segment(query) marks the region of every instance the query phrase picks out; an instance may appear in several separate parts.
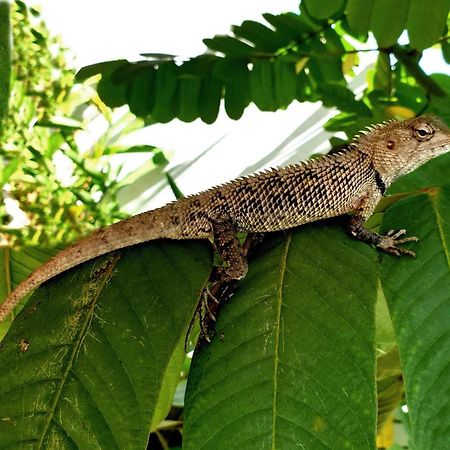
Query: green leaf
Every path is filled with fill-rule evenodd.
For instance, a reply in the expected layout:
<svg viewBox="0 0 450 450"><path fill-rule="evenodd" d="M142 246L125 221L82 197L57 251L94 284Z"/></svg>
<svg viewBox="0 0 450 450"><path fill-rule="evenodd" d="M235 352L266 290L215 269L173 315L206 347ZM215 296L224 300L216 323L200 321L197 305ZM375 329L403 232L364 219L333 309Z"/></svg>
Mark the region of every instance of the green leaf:
<svg viewBox="0 0 450 450"><path fill-rule="evenodd" d="M206 46L211 49L222 53L228 56L233 57L247 57L251 55L255 52L254 48L247 44L237 39L230 36L222 36L218 35L211 39L204 39L203 41Z"/></svg>
<svg viewBox="0 0 450 450"><path fill-rule="evenodd" d="M296 77L294 64L286 63L279 59L275 59L273 63L273 71L274 83L275 99L278 107L286 107L295 99L297 86L296 85L297 78Z"/></svg>
<svg viewBox="0 0 450 450"><path fill-rule="evenodd" d="M176 114L175 107L175 99L177 88L177 66L172 62L167 62L160 65L156 73L155 96L155 101L152 113L153 119L160 122L165 123L175 118Z"/></svg>
<svg viewBox="0 0 450 450"><path fill-rule="evenodd" d="M360 34L367 34L370 28L370 21L373 7L375 0L348 0L346 12L347 12L348 23L351 28L355 33Z"/></svg>
<svg viewBox="0 0 450 450"><path fill-rule="evenodd" d="M126 66L130 64L126 59L122 59L120 60L115 60L102 62L82 67L77 73L76 76L77 81L81 82L89 78L98 74L110 73L119 68Z"/></svg>
<svg viewBox="0 0 450 450"><path fill-rule="evenodd" d="M290 38L283 34L278 33L264 25L258 22L246 20L239 26L233 26L232 29L235 35L255 44L255 48L262 51L273 52L286 45L290 42Z"/></svg>
<svg viewBox="0 0 450 450"><path fill-rule="evenodd" d="M250 83L251 99L261 111L275 111L276 109L274 86L273 67L272 62L266 59L254 61L252 70L250 73Z"/></svg>
<svg viewBox="0 0 450 450"><path fill-rule="evenodd" d="M138 145L134 146L118 145L114 145L106 148L103 152L104 155L109 155L123 153L155 153L159 152L159 148L155 146L149 145Z"/></svg>
<svg viewBox="0 0 450 450"><path fill-rule="evenodd" d="M213 123L216 119L218 115L222 96L223 84L219 79L212 77L202 80L200 95L202 100L199 105L199 111L200 117L202 121L208 124Z"/></svg>
<svg viewBox="0 0 450 450"><path fill-rule="evenodd" d="M370 109L361 101L357 101L352 91L346 87L343 86L336 83L329 83L319 86L318 89L324 106L334 106L343 111L353 112L370 117Z"/></svg>
<svg viewBox="0 0 450 450"><path fill-rule="evenodd" d="M389 95L392 89L392 73L391 68L390 59L389 55L383 52L379 52L377 58L374 77L373 81L373 85L374 89L382 91L384 94Z"/></svg>
<svg viewBox="0 0 450 450"><path fill-rule="evenodd" d="M273 15L269 13L262 14L266 21L276 28L277 32L283 35L285 40L289 41L296 40L309 34L313 30L303 17L297 14L291 12L278 15Z"/></svg>
<svg viewBox="0 0 450 450"><path fill-rule="evenodd" d="M111 108L123 106L127 101L127 84L123 83L118 84L112 81L111 77L111 73L103 73L101 79L98 84L97 88L98 94L102 101Z"/></svg>
<svg viewBox="0 0 450 450"><path fill-rule="evenodd" d="M445 40L441 43L442 53L443 57L447 64L450 64L450 42L447 38L447 40Z"/></svg>
<svg viewBox="0 0 450 450"><path fill-rule="evenodd" d="M394 2L391 0L375 0L370 21L370 27L380 48L386 48L394 45L405 27L408 16L410 0L397 0Z"/></svg>
<svg viewBox="0 0 450 450"><path fill-rule="evenodd" d="M199 297L210 271L210 250L205 243L160 241L123 251L120 259L116 253L68 272L40 288L14 322L0 349L0 447L32 445L42 448L112 448L145 449L152 422L161 416L164 403L161 388L174 392L174 376L168 386L162 384L169 371L176 373L173 357L184 337Z"/></svg>
<svg viewBox="0 0 450 450"><path fill-rule="evenodd" d="M177 105L178 107L177 117L184 122L191 122L199 116L199 103L205 101L204 99L200 97L201 83L201 79L197 78L183 78L178 81Z"/></svg>
<svg viewBox="0 0 450 450"><path fill-rule="evenodd" d="M381 263L381 281L390 311L398 343L405 385L406 399L409 411L416 448L422 450L445 449L450 441L450 430L448 426L450 406L450 398L448 394L448 382L450 375L448 352L450 345L450 247L450 224L447 219L450 215L450 187L432 189L426 193L410 196L392 205L385 213L382 224L383 231L393 229L406 228L409 235L419 236L419 242L409 245L418 254L416 258L399 258L383 255Z"/></svg>
<svg viewBox="0 0 450 450"><path fill-rule="evenodd" d="M230 302L222 308L216 327L216 334L211 344L204 347L194 355L187 387L184 436L184 449L212 449L217 450L233 448L252 449L288 449L301 448L305 450L340 449L370 450L375 448L376 407L375 386L375 350L374 309L377 287L376 253L373 249L346 236L342 229L332 226L303 226L295 232L268 236L256 258L251 262L249 272Z"/></svg>
<svg viewBox="0 0 450 450"><path fill-rule="evenodd" d="M420 50L430 47L437 42L438 38L443 34L450 8L450 2L447 0L434 0L432 3L421 0L410 0L410 9L408 18L407 27L410 43L413 48Z"/></svg>
<svg viewBox="0 0 450 450"><path fill-rule="evenodd" d="M2 123L7 115L10 90L11 64L11 38L10 9L9 1L4 0L0 0L0 137L2 133Z"/></svg>
<svg viewBox="0 0 450 450"><path fill-rule="evenodd" d="M249 73L247 66L247 62L245 60L226 58L219 61L214 67L213 74L221 80L225 80L225 109L229 117L236 120L242 116L243 112L250 102Z"/></svg>
<svg viewBox="0 0 450 450"><path fill-rule="evenodd" d="M152 67L150 67L139 73L131 80L127 97L128 104L131 112L137 116L141 117L145 117L149 115L153 109L155 104L155 86L156 70Z"/></svg>
<svg viewBox="0 0 450 450"><path fill-rule="evenodd" d="M309 14L313 17L317 19L326 19L332 16L343 6L344 0L324 0L320 1L314 0L304 0L304 3Z"/></svg>
<svg viewBox="0 0 450 450"><path fill-rule="evenodd" d="M309 58L308 67L310 75L318 86L319 87L327 83L336 83L346 84L342 69L342 62L340 57L334 57L326 56L326 59L322 58L319 55Z"/></svg>
<svg viewBox="0 0 450 450"><path fill-rule="evenodd" d="M23 280L34 270L41 265L56 253L56 249L22 248L18 250L4 247L0 249L0 303L2 303L6 297L19 282ZM5 335L11 324L13 317L0 323L0 342ZM14 312L17 312L23 305L19 305Z"/></svg>

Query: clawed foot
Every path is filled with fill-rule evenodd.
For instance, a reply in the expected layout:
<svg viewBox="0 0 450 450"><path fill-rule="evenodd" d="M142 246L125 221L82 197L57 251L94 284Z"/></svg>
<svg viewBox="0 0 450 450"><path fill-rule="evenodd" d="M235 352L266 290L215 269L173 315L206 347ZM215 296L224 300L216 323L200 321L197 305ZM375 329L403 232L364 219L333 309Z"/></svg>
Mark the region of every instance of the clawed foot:
<svg viewBox="0 0 450 450"><path fill-rule="evenodd" d="M402 254L411 255L409 256L415 257L416 255L413 251L397 246L407 242L418 241L418 238L414 236L397 239L406 233L406 230L402 229L398 231L390 230L385 236L381 236L377 246L386 252L398 256Z"/></svg>

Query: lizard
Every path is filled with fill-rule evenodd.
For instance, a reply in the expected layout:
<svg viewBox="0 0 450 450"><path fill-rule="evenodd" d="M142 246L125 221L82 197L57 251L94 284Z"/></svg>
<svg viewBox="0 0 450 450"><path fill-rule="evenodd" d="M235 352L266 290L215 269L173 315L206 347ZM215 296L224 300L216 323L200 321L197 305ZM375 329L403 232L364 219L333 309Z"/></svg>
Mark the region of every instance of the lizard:
<svg viewBox="0 0 450 450"><path fill-rule="evenodd" d="M450 150L450 129L436 116L424 115L402 121L393 120L371 126L354 137L344 150L281 168L271 169L237 179L129 218L99 230L62 251L41 266L15 288L0 307L0 322L10 313L20 300L44 282L77 265L118 249L157 239L211 239L224 262L223 273L224 279L239 280L247 274L247 262L236 235L240 231L252 233L262 233L284 230L315 221L349 214L348 230L353 237L374 245L384 251L395 255L406 254L415 256L413 252L399 245L409 241L417 241L416 237L400 237L407 232L390 230L385 236L364 227L364 223L370 216L387 189L395 179L415 169L431 159Z"/></svg>

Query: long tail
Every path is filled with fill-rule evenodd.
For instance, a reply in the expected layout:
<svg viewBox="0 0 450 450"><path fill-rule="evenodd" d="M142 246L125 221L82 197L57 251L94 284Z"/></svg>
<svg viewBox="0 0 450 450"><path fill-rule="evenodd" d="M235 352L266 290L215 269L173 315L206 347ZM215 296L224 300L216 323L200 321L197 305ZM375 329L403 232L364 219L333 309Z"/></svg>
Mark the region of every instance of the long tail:
<svg viewBox="0 0 450 450"><path fill-rule="evenodd" d="M84 262L118 249L160 238L172 238L177 239L202 237L180 233L178 204L174 203L161 208L140 214L102 229L72 245L59 253L37 269L26 279L22 281L0 306L0 323L9 314L22 298L31 292L44 282L63 272Z"/></svg>

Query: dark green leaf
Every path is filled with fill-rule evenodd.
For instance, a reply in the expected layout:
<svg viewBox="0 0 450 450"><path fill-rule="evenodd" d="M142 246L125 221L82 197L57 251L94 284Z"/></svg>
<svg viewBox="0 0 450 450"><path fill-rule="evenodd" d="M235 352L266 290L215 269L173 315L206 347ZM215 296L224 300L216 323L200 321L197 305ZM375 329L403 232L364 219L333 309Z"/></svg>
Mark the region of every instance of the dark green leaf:
<svg viewBox="0 0 450 450"><path fill-rule="evenodd" d="M184 195L176 183L173 177L168 172L165 174L170 187L176 199L179 199L184 197Z"/></svg>
<svg viewBox="0 0 450 450"><path fill-rule="evenodd" d="M178 81L177 104L178 108L177 117L184 122L191 122L199 116L199 103L206 100L200 97L201 83L201 79L196 77L190 78L182 78Z"/></svg>
<svg viewBox="0 0 450 450"><path fill-rule="evenodd" d="M75 448L142 449L146 446L151 423L162 416L167 402L160 398L160 390L173 391L177 381L172 376L172 387L162 383L170 371L176 371L173 356L183 343L185 333L210 269L209 247L204 243L160 242L123 251L121 259L115 254L71 271L38 290L14 322L0 349L0 418L0 447L31 445L42 448ZM178 361L178 374L181 367Z"/></svg>
<svg viewBox="0 0 450 450"><path fill-rule="evenodd" d="M335 57L327 56L325 60L319 56L318 57L314 56L315 57L311 57L308 63L308 68L311 76L314 80L318 86L328 83L344 83L345 79L342 70L342 62L340 57Z"/></svg>
<svg viewBox="0 0 450 450"><path fill-rule="evenodd" d="M222 36L218 35L211 39L204 39L203 41L206 46L211 49L225 54L225 55L233 57L247 57L251 55L255 52L254 48L243 42L237 39L230 36Z"/></svg>
<svg viewBox="0 0 450 450"><path fill-rule="evenodd" d="M149 67L144 71L142 71L131 80L127 97L130 111L137 116L142 117L148 116L154 108L156 94L155 91L155 87L156 69Z"/></svg>
<svg viewBox="0 0 450 450"><path fill-rule="evenodd" d="M232 29L234 34L255 44L255 48L262 51L270 52L274 52L280 48L288 44L291 40L285 34L279 33L258 22L248 20L243 22L240 26L233 26Z"/></svg>
<svg viewBox="0 0 450 450"><path fill-rule="evenodd" d="M155 94L155 103L152 112L152 117L157 121L164 123L168 122L176 117L175 106L175 97L177 89L177 66L172 62L168 62L160 65L156 73Z"/></svg>
<svg viewBox="0 0 450 450"><path fill-rule="evenodd" d="M312 98L312 94L316 92L313 89L310 77L307 76L304 71L302 71L296 75L296 99L301 102L308 101L308 100L312 101L316 101L316 98Z"/></svg>
<svg viewBox="0 0 450 450"><path fill-rule="evenodd" d="M35 248L23 248L18 250L5 247L0 249L0 304L19 282L23 280L34 270L41 265L57 252L54 250L46 250ZM10 320L0 323L0 342L10 325ZM15 312L20 309L20 305Z"/></svg>
<svg viewBox="0 0 450 450"><path fill-rule="evenodd" d="M369 450L375 448L376 402L375 391L375 352L374 309L377 287L376 253L370 247L346 237L343 230L329 226L304 226L295 232L267 237L260 254L251 263L248 275L240 284L232 300L221 311L212 343L195 353L187 386L184 449L228 450L232 438L232 448L247 449L288 449L301 448L305 450L340 449Z"/></svg>
<svg viewBox="0 0 450 450"><path fill-rule="evenodd" d="M216 64L213 72L222 80L226 80L225 85L225 109L229 117L236 120L242 116L243 112L250 102L249 73L247 66L247 62L244 60L232 59L224 59Z"/></svg>
<svg viewBox="0 0 450 450"><path fill-rule="evenodd" d="M353 29L355 33L360 34L367 34L370 28L370 22L372 11L374 4L374 0L348 0L346 12L347 12L348 24Z"/></svg>
<svg viewBox="0 0 450 450"><path fill-rule="evenodd" d="M130 64L127 60L121 59L123 60L119 60L107 61L86 66L81 68L76 75L76 79L80 82L85 80L95 75L105 73L110 73L119 68L126 66Z"/></svg>
<svg viewBox="0 0 450 450"><path fill-rule="evenodd" d="M208 124L213 123L216 119L218 115L222 96L223 85L221 81L217 78L212 77L202 80L201 91L200 95L201 99L199 106L199 111L200 117L202 121Z"/></svg>
<svg viewBox="0 0 450 450"><path fill-rule="evenodd" d="M449 39L445 40L441 43L443 57L447 64L450 64L450 43Z"/></svg>
<svg viewBox="0 0 450 450"><path fill-rule="evenodd" d="M121 106L125 104L127 100L127 84L123 83L119 84L115 83L111 80L111 73L103 73L101 79L98 84L97 89L99 96L103 102L107 105L112 108Z"/></svg>
<svg viewBox="0 0 450 450"><path fill-rule="evenodd" d="M450 2L447 0L434 0L432 3L421 0L410 0L410 9L408 18L407 27L410 43L413 48L420 50L430 47L434 44L443 33L450 7Z"/></svg>
<svg viewBox="0 0 450 450"><path fill-rule="evenodd" d="M302 17L297 14L291 13L287 13L278 15L274 15L267 13L262 15L268 23L275 27L277 31L283 35L285 40L289 41L296 40L309 34L313 30L306 22Z"/></svg>
<svg viewBox="0 0 450 450"><path fill-rule="evenodd" d="M184 62L180 68L180 78L186 75L188 76L192 76L204 79L210 76L212 70L218 59L217 55L204 54L199 56L195 57Z"/></svg>
<svg viewBox="0 0 450 450"><path fill-rule="evenodd" d="M396 0L395 3L390 0L375 0L374 3L370 23L370 27L378 43L379 47L386 48L391 46L396 43L406 24L409 10L410 0Z"/></svg>
<svg viewBox="0 0 450 450"><path fill-rule="evenodd" d="M389 55L383 52L379 52L376 63L375 69L375 73L373 83L374 89L379 90L388 95L389 95L392 89L392 74Z"/></svg>
<svg viewBox="0 0 450 450"><path fill-rule="evenodd" d="M445 449L450 441L450 429L448 425L448 411L450 411L450 398L448 394L448 382L450 375L448 352L450 345L450 256L450 223L446 218L450 217L450 190L448 186L409 197L397 202L388 209L384 216L382 230L406 228L409 235L414 235L420 238L419 242L409 245L417 254L416 258L399 258L383 255L381 266L381 279L396 333L403 372L406 396L416 448L423 450Z"/></svg>
<svg viewBox="0 0 450 450"><path fill-rule="evenodd" d="M286 107L293 101L296 95L296 77L294 64L286 63L279 59L275 59L273 63L273 71L274 83L275 99L278 107Z"/></svg>
<svg viewBox="0 0 450 450"><path fill-rule="evenodd" d="M446 74L432 74L431 76L432 80L436 82L443 90L447 94L444 96L432 96L429 102L428 108L425 111L436 114L450 126L450 110L448 106L449 105L450 91L450 76Z"/></svg>
<svg viewBox="0 0 450 450"><path fill-rule="evenodd" d="M334 14L343 6L344 0L323 0L319 1L315 0L304 0L304 3L309 14L313 17L319 19L326 19L330 17Z"/></svg>
<svg viewBox="0 0 450 450"><path fill-rule="evenodd" d="M370 109L361 101L356 100L354 94L347 88L338 84L329 83L318 87L318 90L321 95L321 99L324 105L329 107L334 106L343 111L353 112L370 117Z"/></svg>
<svg viewBox="0 0 450 450"><path fill-rule="evenodd" d="M261 111L275 111L277 107L275 100L275 92L273 72L273 63L266 59L254 61L252 70L250 74L250 83L251 99Z"/></svg>

